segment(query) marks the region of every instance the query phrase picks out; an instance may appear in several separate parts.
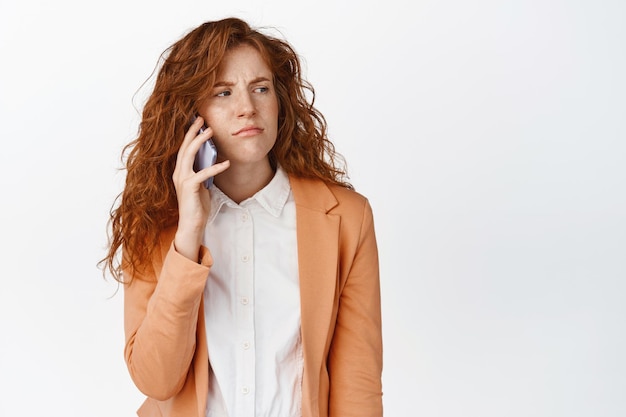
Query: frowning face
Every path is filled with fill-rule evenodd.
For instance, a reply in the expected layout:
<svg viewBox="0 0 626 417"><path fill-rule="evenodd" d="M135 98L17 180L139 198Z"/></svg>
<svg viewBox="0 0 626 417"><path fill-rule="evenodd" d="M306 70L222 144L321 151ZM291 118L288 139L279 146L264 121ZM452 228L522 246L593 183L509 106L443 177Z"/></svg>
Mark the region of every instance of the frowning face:
<svg viewBox="0 0 626 417"><path fill-rule="evenodd" d="M234 48L226 53L218 72L215 85L208 99L199 105L199 113L213 130L213 140L217 147L219 160L231 160L231 165L254 164L267 164L268 154L276 142L278 123L278 99L274 88L273 74L261 55L253 46L242 45Z"/></svg>

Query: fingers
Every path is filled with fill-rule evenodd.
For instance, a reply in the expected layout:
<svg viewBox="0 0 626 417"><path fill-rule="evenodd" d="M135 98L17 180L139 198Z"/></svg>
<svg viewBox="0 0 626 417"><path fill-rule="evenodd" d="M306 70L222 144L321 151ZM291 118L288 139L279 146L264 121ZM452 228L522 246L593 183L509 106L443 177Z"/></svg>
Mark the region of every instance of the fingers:
<svg viewBox="0 0 626 417"><path fill-rule="evenodd" d="M199 171L196 175L198 182L202 183L208 179L217 175L223 172L229 168L230 164L230 160L226 160L219 163L217 163L209 167L203 169Z"/></svg>
<svg viewBox="0 0 626 417"><path fill-rule="evenodd" d="M203 144L212 137L213 131L209 126L202 133L198 133L204 122L201 117L197 117L187 131L177 155L176 165L173 174L173 178L176 188L182 190L182 189L197 190L204 181L228 169L230 165L230 161L225 161L206 168L196 173L194 170L194 162L196 155Z"/></svg>
<svg viewBox="0 0 626 417"><path fill-rule="evenodd" d="M202 127L204 123L203 117L197 117L189 128L184 137L182 144L181 143L179 154L180 154L182 150L186 149L193 140L199 135L199 131ZM206 131L202 133L206 133Z"/></svg>
<svg viewBox="0 0 626 417"><path fill-rule="evenodd" d="M213 132L210 127L206 128L201 134L199 131L202 127L204 123L203 117L197 117L188 130L179 149L177 156L176 167L184 172L188 172L193 169L193 160L201 145L212 136Z"/></svg>

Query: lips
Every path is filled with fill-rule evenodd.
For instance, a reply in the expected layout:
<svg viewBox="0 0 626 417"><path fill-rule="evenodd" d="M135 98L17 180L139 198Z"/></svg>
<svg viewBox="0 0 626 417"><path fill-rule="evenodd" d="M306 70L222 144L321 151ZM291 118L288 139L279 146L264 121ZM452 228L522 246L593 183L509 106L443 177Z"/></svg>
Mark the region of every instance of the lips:
<svg viewBox="0 0 626 417"><path fill-rule="evenodd" d="M244 137L257 135L263 132L264 129L257 126L252 125L250 126L246 126L232 134L235 136L240 136Z"/></svg>

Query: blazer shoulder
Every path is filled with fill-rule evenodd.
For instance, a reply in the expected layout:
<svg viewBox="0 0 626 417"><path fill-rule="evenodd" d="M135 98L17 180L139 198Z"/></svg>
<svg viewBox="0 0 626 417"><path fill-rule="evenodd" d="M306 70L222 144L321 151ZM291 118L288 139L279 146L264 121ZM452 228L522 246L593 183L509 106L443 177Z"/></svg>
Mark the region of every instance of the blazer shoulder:
<svg viewBox="0 0 626 417"><path fill-rule="evenodd" d="M330 190L336 197L338 201L343 203L352 204L363 205L368 201L367 197L360 193L354 190L335 184L326 184Z"/></svg>
<svg viewBox="0 0 626 417"><path fill-rule="evenodd" d="M352 213L361 212L369 206L368 198L358 192L336 184L325 182L319 179L314 179L295 177L290 177L290 181L295 200L297 205L320 211L338 213Z"/></svg>

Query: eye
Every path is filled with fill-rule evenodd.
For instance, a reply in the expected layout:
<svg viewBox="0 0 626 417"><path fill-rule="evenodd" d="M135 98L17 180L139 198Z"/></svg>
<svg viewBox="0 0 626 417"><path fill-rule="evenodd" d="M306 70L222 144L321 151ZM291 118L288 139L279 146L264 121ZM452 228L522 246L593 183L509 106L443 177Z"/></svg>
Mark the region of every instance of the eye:
<svg viewBox="0 0 626 417"><path fill-rule="evenodd" d="M231 92L229 90L226 90L219 92L215 95L218 97L225 97L231 95Z"/></svg>
<svg viewBox="0 0 626 417"><path fill-rule="evenodd" d="M259 86L261 87L256 87L254 91L256 92L263 93L267 93L269 91L269 87L263 86Z"/></svg>

